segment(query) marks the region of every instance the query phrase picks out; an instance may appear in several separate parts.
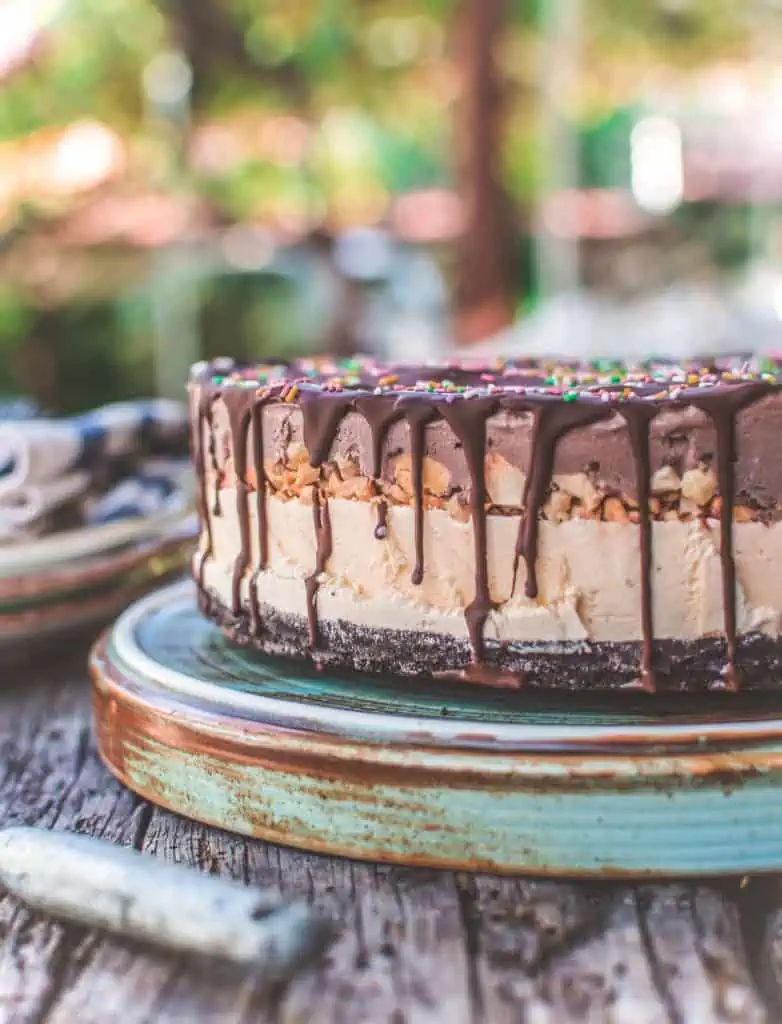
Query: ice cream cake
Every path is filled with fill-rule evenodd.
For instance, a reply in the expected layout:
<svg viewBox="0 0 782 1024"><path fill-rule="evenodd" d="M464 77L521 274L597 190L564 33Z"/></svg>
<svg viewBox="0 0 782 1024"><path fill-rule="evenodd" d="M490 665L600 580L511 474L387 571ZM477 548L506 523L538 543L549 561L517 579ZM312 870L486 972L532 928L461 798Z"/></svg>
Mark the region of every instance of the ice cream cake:
<svg viewBox="0 0 782 1024"><path fill-rule="evenodd" d="M201 540L193 565L202 609L237 641L265 652L343 668L410 676L433 676L495 686L677 690L775 687L782 682L782 397L776 360L686 365L653 362L634 368L599 361L585 366L512 362L489 365L395 366L354 358L240 367L225 359L194 367L189 384L193 453L199 483Z"/></svg>

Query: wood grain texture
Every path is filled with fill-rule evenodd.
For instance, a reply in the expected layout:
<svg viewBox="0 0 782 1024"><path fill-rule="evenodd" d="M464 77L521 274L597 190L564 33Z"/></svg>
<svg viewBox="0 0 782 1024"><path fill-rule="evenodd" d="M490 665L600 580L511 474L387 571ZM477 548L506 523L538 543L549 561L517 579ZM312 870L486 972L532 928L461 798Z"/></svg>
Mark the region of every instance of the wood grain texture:
<svg viewBox="0 0 782 1024"><path fill-rule="evenodd" d="M328 859L236 838L153 808L123 789L101 766L91 740L87 681L79 651L32 673L4 672L0 697L0 821L72 829L103 836L170 861L195 864L208 871L306 896L325 909L340 925L340 934L322 965L297 977L286 991L264 992L250 972L154 951L95 932L64 926L27 911L8 896L0 900L0 1023L92 1024L159 1022L261 1022L271 1024L576 1024L650 1024L773 1023L780 1020L777 978L782 977L780 891L777 882L752 883L745 891L736 885L592 886L372 866Z"/></svg>

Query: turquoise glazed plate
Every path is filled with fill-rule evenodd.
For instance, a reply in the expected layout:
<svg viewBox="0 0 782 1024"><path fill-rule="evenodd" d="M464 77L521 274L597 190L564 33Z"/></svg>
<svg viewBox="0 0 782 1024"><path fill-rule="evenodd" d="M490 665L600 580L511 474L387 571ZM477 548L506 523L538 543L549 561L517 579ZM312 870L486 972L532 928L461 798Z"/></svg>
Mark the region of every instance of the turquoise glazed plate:
<svg viewBox="0 0 782 1024"><path fill-rule="evenodd" d="M100 753L111 771L142 796L195 819L274 842L350 857L447 868L591 877L720 875L782 870L782 708L773 695L715 693L701 698L620 693L597 698L576 694L496 691L436 682L318 672L301 664L270 659L235 646L197 612L192 583L173 584L135 603L98 642L91 655L95 721Z"/></svg>

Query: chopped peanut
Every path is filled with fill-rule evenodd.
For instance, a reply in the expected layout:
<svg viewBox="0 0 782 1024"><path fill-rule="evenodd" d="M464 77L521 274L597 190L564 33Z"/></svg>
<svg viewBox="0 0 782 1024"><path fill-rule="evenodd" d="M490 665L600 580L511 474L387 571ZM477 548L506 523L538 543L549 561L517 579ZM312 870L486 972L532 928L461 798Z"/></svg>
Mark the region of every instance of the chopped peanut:
<svg viewBox="0 0 782 1024"><path fill-rule="evenodd" d="M681 491L683 497L701 507L705 507L715 495L717 488L717 480L715 474L710 470L699 467L687 471L682 478Z"/></svg>

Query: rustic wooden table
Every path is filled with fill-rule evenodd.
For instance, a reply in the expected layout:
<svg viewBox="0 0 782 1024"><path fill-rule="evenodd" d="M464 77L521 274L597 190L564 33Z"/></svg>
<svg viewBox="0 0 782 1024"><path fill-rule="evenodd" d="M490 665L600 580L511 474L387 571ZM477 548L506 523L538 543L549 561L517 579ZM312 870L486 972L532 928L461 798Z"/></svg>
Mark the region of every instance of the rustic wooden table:
<svg viewBox="0 0 782 1024"><path fill-rule="evenodd" d="M32 671L3 670L0 694L0 821L90 832L168 860L196 864L205 870L307 896L336 918L341 930L323 965L300 975L283 992L263 992L251 974L160 952L83 929L66 927L26 910L8 895L0 901L0 1022L124 1022L268 1022L276 1024L432 1024L618 1022L632 1024L782 1021L782 924L776 941L777 905L782 905L782 889L774 879L690 884L645 885L556 883L365 865L313 856L234 837L157 809L126 791L103 769L92 743L85 652L76 650Z"/></svg>

